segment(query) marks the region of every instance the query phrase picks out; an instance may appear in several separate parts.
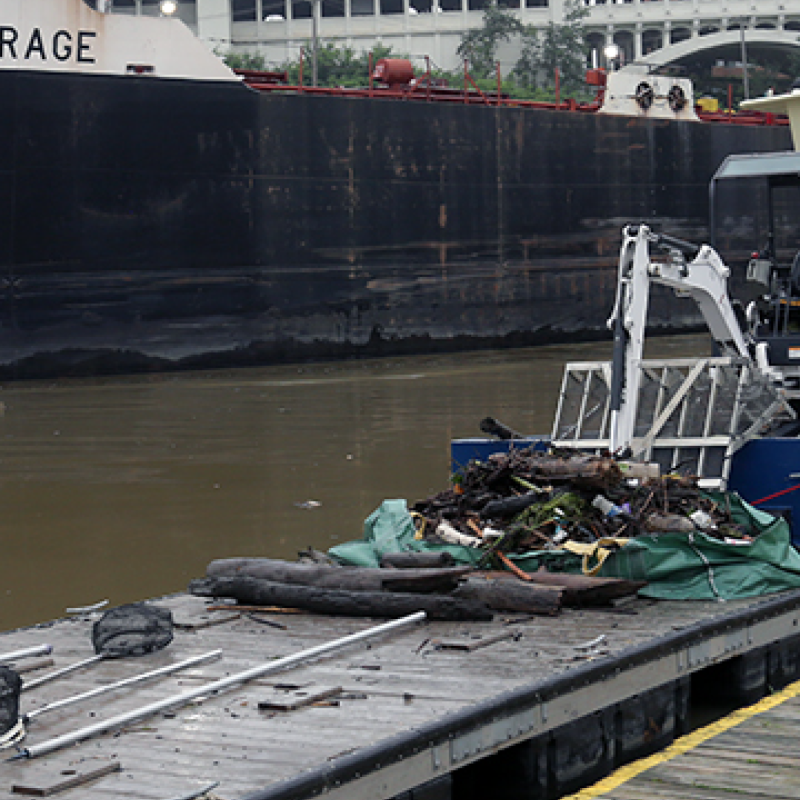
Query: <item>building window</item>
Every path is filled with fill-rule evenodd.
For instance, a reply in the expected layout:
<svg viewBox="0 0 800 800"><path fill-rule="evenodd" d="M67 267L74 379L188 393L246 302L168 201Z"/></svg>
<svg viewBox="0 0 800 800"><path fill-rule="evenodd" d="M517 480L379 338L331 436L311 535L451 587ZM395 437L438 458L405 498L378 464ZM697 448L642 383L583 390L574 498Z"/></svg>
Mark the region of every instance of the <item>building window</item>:
<svg viewBox="0 0 800 800"><path fill-rule="evenodd" d="M351 16L358 16L373 15L374 13L373 0L351 0Z"/></svg>
<svg viewBox="0 0 800 800"><path fill-rule="evenodd" d="M687 28L673 28L670 33L670 40L671 44L676 44L680 42L685 41L691 38L691 30Z"/></svg>
<svg viewBox="0 0 800 800"><path fill-rule="evenodd" d="M663 46L663 38L661 32L657 30L647 29L642 34L642 52L645 55L659 49Z"/></svg>
<svg viewBox="0 0 800 800"><path fill-rule="evenodd" d="M232 0L231 4L232 12L232 17L234 22L249 21L255 21L257 18L256 0Z"/></svg>
<svg viewBox="0 0 800 800"><path fill-rule="evenodd" d="M262 0L261 7L261 16L264 21L272 22L283 21L286 10L284 0Z"/></svg>
<svg viewBox="0 0 800 800"><path fill-rule="evenodd" d="M321 0L321 17L345 17L345 9L344 0Z"/></svg>
<svg viewBox="0 0 800 800"><path fill-rule="evenodd" d="M380 10L380 14L399 14L404 12L403 4L403 0L380 0L379 6Z"/></svg>

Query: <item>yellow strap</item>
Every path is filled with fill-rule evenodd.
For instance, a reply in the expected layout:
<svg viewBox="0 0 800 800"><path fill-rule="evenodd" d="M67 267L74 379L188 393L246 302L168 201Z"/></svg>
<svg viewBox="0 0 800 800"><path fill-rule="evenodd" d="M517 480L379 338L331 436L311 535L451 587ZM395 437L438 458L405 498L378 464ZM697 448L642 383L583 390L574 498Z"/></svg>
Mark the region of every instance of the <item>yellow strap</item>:
<svg viewBox="0 0 800 800"><path fill-rule="evenodd" d="M598 573L607 557L611 554L612 548L616 549L625 545L630 539L624 538L605 537L591 543L582 543L569 540L560 547L569 552L582 556L582 572L590 577ZM591 562L593 558L597 560L593 567Z"/></svg>
<svg viewBox="0 0 800 800"><path fill-rule="evenodd" d="M414 540L423 540L427 521L425 517L421 513L417 512L410 512L411 517L414 522L415 529L415 533ZM416 525L416 520L420 520L421 524L418 529Z"/></svg>

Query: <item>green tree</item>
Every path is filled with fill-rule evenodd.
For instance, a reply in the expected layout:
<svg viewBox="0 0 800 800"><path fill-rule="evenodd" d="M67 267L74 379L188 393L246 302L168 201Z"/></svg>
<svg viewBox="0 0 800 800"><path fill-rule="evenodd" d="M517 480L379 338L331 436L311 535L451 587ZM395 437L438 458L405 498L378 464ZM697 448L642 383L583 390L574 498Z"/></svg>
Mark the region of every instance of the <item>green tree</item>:
<svg viewBox="0 0 800 800"><path fill-rule="evenodd" d="M369 52L357 52L348 46L340 46L327 42L318 47L317 60L318 85L324 87L351 87L366 86L369 81ZM290 83L299 83L300 58L283 63L280 68L287 71ZM304 83L309 84L311 73L311 45L306 45L304 55ZM392 56L391 48L378 45L372 49L373 65L383 58Z"/></svg>
<svg viewBox="0 0 800 800"><path fill-rule="evenodd" d="M474 77L487 78L494 74L497 50L500 43L524 34L525 27L513 12L495 2L484 8L481 27L469 31L463 35L457 50L458 55L468 60L470 72Z"/></svg>
<svg viewBox="0 0 800 800"><path fill-rule="evenodd" d="M584 76L586 65L586 50L583 22L590 10L577 0L566 0L564 6L565 14L563 24L550 23L540 32L529 26L525 28L522 38L522 53L514 71L520 82L526 86L544 88L554 86L555 72L558 68L563 91L578 94L584 89Z"/></svg>
<svg viewBox="0 0 800 800"><path fill-rule="evenodd" d="M318 69L318 85L325 87L343 86L348 87L366 86L369 81L369 52L357 52L348 46L339 46L328 42L319 46L317 59ZM222 56L224 61L231 69L244 69L262 71L276 69L287 72L289 84L299 83L300 71L300 58L288 61L278 66L268 65L262 55L253 53L240 53L230 52ZM311 73L311 45L307 44L304 50L303 60L304 82L309 84ZM373 64L382 58L392 57L391 48L379 45L373 48Z"/></svg>
<svg viewBox="0 0 800 800"><path fill-rule="evenodd" d="M267 68L264 57L261 54L228 52L222 56L224 62L230 69L243 69L261 71L265 71Z"/></svg>

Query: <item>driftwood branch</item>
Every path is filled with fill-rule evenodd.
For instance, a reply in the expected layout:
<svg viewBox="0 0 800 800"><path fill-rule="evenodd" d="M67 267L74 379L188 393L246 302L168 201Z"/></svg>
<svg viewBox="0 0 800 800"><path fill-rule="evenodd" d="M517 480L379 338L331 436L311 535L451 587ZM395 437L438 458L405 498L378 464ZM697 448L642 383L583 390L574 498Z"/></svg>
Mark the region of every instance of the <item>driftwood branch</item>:
<svg viewBox="0 0 800 800"><path fill-rule="evenodd" d="M562 605L572 607L580 607L609 605L613 600L634 595L645 586L647 582L615 578L603 578L571 573L551 573L542 568L535 572L527 573L530 583L544 587L553 587L562 590ZM507 582L513 584L518 582L511 573L500 571L473 573L476 579L488 579Z"/></svg>
<svg viewBox="0 0 800 800"><path fill-rule="evenodd" d="M531 573L532 581L540 585L561 586L564 591L563 601L565 605L580 606L605 605L618 598L634 595L646 585L646 581L637 581L618 578L606 578L567 573L548 573L544 568L540 568L537 572Z"/></svg>
<svg viewBox="0 0 800 800"><path fill-rule="evenodd" d="M564 459L553 457L543 457L534 461L534 471L537 477L546 479L556 482L564 482L571 481L578 485L601 488L618 484L622 476L619 466L613 459L596 456L575 456L568 459Z"/></svg>
<svg viewBox="0 0 800 800"><path fill-rule="evenodd" d="M452 595L456 597L481 602L494 610L513 611L553 616L560 612L562 601L562 589L559 587L536 585L532 583L525 583L515 579L487 579L483 577L472 577L465 581Z"/></svg>
<svg viewBox="0 0 800 800"><path fill-rule="evenodd" d="M331 567L323 564L308 564L261 558L230 558L212 561L207 568L207 576L211 578L222 577L251 577L287 584L354 591L433 592L448 592L455 588L462 577L474 569L468 566L435 569L431 568L409 569L354 568Z"/></svg>
<svg viewBox="0 0 800 800"><path fill-rule="evenodd" d="M489 621L493 615L484 603L470 598L422 594L364 591L350 591L280 583L260 578L246 577L216 577L193 581L189 588L192 594L208 597L231 597L244 604L262 606L276 606L299 609L324 614L359 617L366 616L388 618L400 617L422 610L433 620L474 620Z"/></svg>

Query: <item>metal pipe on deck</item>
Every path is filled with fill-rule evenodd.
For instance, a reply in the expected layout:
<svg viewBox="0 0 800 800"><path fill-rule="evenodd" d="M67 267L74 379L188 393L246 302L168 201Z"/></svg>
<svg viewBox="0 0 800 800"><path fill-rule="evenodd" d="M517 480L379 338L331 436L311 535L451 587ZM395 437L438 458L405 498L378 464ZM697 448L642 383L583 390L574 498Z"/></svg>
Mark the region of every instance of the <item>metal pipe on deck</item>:
<svg viewBox="0 0 800 800"><path fill-rule="evenodd" d="M106 656L98 654L50 672L40 677L23 683L22 689L23 693L39 686L104 660Z"/></svg>
<svg viewBox="0 0 800 800"><path fill-rule="evenodd" d="M212 651L130 677L111 684L107 684L87 691L46 704L24 715L24 719L29 722L44 713L95 697L102 694L128 687L159 677L171 674L175 672L220 658L222 654L221 648Z"/></svg>
<svg viewBox="0 0 800 800"><path fill-rule="evenodd" d="M43 655L48 655L52 653L53 647L48 644L43 644L3 654L0 654L0 664L6 664L19 659Z"/></svg>
<svg viewBox="0 0 800 800"><path fill-rule="evenodd" d="M425 620L427 615L423 610L412 614L308 649L212 682L187 692L160 700L148 705L49 740L22 750L10 760L29 759L43 755L171 708L179 707L199 698L204 698L253 679L284 670L359 642L414 625Z"/></svg>

